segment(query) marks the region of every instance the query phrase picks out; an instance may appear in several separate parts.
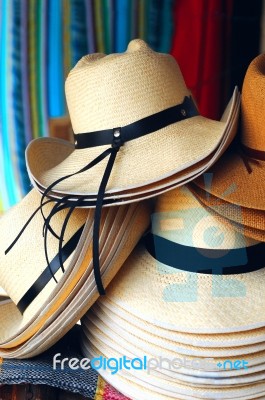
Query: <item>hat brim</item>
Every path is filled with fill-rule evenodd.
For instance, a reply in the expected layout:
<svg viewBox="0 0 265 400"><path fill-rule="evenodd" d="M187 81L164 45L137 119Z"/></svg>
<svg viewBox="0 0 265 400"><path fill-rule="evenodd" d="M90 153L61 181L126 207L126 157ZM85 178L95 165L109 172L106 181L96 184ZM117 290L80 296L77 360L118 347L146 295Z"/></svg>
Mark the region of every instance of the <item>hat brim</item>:
<svg viewBox="0 0 265 400"><path fill-rule="evenodd" d="M224 136L235 135L234 127L237 123L237 118L233 118L237 106L238 92L236 88L221 121L215 121L199 116L194 117L171 125L165 128L124 144L117 155L107 188L105 193L114 193L132 189L151 184L176 174L192 166L206 158L217 149ZM73 144L59 139L45 138L33 140L28 146L26 152L26 161L29 174L32 180L45 189L57 179L77 171L86 165L110 146L103 146L76 150ZM56 186L56 190L64 194L84 195L92 195L96 196L100 182L105 170L107 161L104 160L86 172L65 180Z"/></svg>
<svg viewBox="0 0 265 400"><path fill-rule="evenodd" d="M189 187L193 194L198 197L201 202L208 207L214 210L219 214L230 220L242 225L252 228L260 230L265 231L265 211L236 205L219 198L204 190L194 184L190 184Z"/></svg>
<svg viewBox="0 0 265 400"><path fill-rule="evenodd" d="M108 337L116 337L119 342L119 337L129 343L144 351L149 349L149 354L159 357L159 355L163 353L166 358L171 353L175 353L176 357L180 356L195 357L207 357L224 358L237 357L242 359L246 356L261 352L265 350L265 343L252 343L248 345L233 347L201 347L183 343L156 336L156 327L154 326L149 332L139 329L137 330L132 324L128 323L127 326L123 326L118 323L114 323L112 319L108 318L105 313L94 305L94 307L87 313L87 317L92 325L105 333L109 332L110 336Z"/></svg>
<svg viewBox="0 0 265 400"><path fill-rule="evenodd" d="M230 218L227 217L227 211L224 204L222 208L219 206L210 206L206 204L204 196L201 196L197 191L193 191L194 195L200 200L201 204L213 214L217 216L221 219L224 224L232 225L235 230L245 236L254 240L264 242L265 240L265 230L252 227L248 226L243 223L236 222ZM253 210L249 209L249 213L247 218L251 217L251 213L260 212L261 214L264 210ZM241 208L238 214L239 219L242 214L242 219L246 217L245 213L243 218L243 212L242 207L236 206ZM264 224L264 220L260 219L261 215L258 217L259 221L259 225ZM257 219L253 214L253 220L252 225L256 221L257 223ZM237 207L229 203L228 204L227 208L232 206ZM243 209L247 212L246 208ZM206 196L207 198L207 193Z"/></svg>
<svg viewBox="0 0 265 400"><path fill-rule="evenodd" d="M68 324L64 326L64 330L58 329L54 339L48 338L47 348L58 340L69 329L93 303L98 297L93 274L92 251L92 236L93 212L86 222L83 232L73 258L75 262L73 266L67 266L65 273L61 276L56 276L59 280L57 285L51 281L29 306L22 315L11 300L0 303L0 313L3 323L0 328L1 336L0 353L5 354L11 349L21 345L38 333L46 323L66 307L68 301L73 301L73 295L78 296L77 288L79 283L85 276L87 285L91 289L87 294L86 308L82 307L82 313L77 309L69 316ZM128 255L127 250L131 251L148 225L148 213L146 204L129 206L104 211L102 217L102 228L100 236L101 261L102 273L105 272L103 283L108 284L120 267ZM33 231L37 241L43 241L41 230L43 226L37 216L36 224L39 228ZM116 250L125 232L126 227L128 230L127 241L120 250L121 254ZM136 229L128 223L133 219L133 213L141 216ZM29 231L24 232L26 242L30 243L30 238L34 234L28 227ZM110 231L118 237L115 241L115 247L113 247L113 240L108 240ZM39 352L38 340L35 340L35 351ZM32 250L33 246L26 249L36 258ZM21 213L19 204L14 211ZM29 349L34 350L32 344ZM0 230L4 229L2 224ZM21 251L21 246L17 251Z"/></svg>
<svg viewBox="0 0 265 400"><path fill-rule="evenodd" d="M251 169L251 173L249 173L240 154L235 151L228 151L208 172L211 176L211 182L210 187L205 186L205 183L203 177L199 177L194 183L200 188L209 192L216 197L221 199L229 203L247 208L265 211L265 204L264 200L265 196L265 185L263 183L265 179L265 161L257 160L252 163L250 158L248 161Z"/></svg>
<svg viewBox="0 0 265 400"><path fill-rule="evenodd" d="M189 399L197 398L201 399L213 398L232 399L236 398L241 399L248 395L255 395L265 390L265 385L262 380L257 382L233 384L224 385L220 382L218 388L218 378L215 386L204 384L199 384L195 382L189 382L181 381L175 378L171 377L171 379L160 370L152 370L149 374L143 370L140 372L131 368L130 370L121 369L114 375L106 368L98 371L109 383L124 394L129 395L131 399L133 394L129 394L130 390L131 384L137 384L141 386L146 390L154 391L158 395L165 395L167 399L171 399L175 398L182 399ZM120 348L114 337L113 340L97 330L97 335L95 335L95 331L92 327L93 335L88 331L83 335L82 346L82 350L86 357L92 359L101 356L108 358L114 357L118 359L126 354L129 359L131 355L121 344ZM120 388L119 381L123 378L128 379L128 385L126 393ZM136 355L132 353L132 358L138 357L141 358L141 353ZM256 379L263 375L263 373L256 373ZM235 382L237 378L233 378L230 380ZM250 375L249 380L253 379ZM137 400L142 398L139 396Z"/></svg>
<svg viewBox="0 0 265 400"><path fill-rule="evenodd" d="M107 294L110 299L123 309L139 318L162 328L180 332L217 334L239 332L259 328L265 326L264 310L265 298L265 268L250 273L225 276L218 276L203 274L188 273L162 264L154 259L145 248L140 246L130 256L115 280L115 285L111 285ZM213 297L212 292L212 284L225 287L229 293L228 286L234 287L234 294L221 297ZM184 299L189 295L189 301ZM173 299L166 300L168 296ZM181 297L177 300L178 293ZM187 292L185 297L185 287Z"/></svg>
<svg viewBox="0 0 265 400"><path fill-rule="evenodd" d="M257 329L232 333L214 334L185 333L166 329L156 326L126 311L113 302L108 298L103 299L99 298L97 302L93 307L93 309L100 310L112 320L114 324L123 325L125 328L129 324L132 333L137 332L142 332L141 336L144 337L146 332L153 332L155 336L172 341L185 344L189 344L193 346L197 346L202 348L235 347L247 346L252 344L264 342L265 338L265 328L261 328Z"/></svg>
<svg viewBox="0 0 265 400"><path fill-rule="evenodd" d="M90 311L82 318L83 342L87 339L93 345L98 345L98 349L108 348L110 353L113 351L127 356L131 358L147 356L148 359L153 358L159 359L162 353L164 358L169 359L184 359L189 361L180 368L172 371L168 365L164 363L160 373L170 380L173 378L180 381L199 385L220 386L224 385L224 387L233 383L232 380L237 379L239 384L253 382L260 380L264 373L264 356L265 352L253 353L237 355L219 356L214 355L210 356L188 356L179 352L175 349L170 351L162 346L154 345L148 341L140 343L137 338L125 329L124 331L120 330L118 335L114 330L112 326L95 318ZM220 361L222 364L228 359L233 362L239 359L248 361L248 369L231 369L233 370L218 369L217 365ZM201 368L195 364L191 367L191 360L210 358L214 360L208 364ZM257 375L253 380L253 374Z"/></svg>

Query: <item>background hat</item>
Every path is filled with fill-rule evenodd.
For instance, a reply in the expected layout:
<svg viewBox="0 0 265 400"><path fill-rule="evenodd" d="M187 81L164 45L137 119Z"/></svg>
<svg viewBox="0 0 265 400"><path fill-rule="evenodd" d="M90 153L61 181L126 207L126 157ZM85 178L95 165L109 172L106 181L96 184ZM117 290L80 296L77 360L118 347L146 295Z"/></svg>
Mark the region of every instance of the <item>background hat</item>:
<svg viewBox="0 0 265 400"><path fill-rule="evenodd" d="M214 121L200 116L194 107L180 70L174 58L169 55L154 52L141 40L133 40L125 53L108 55L94 54L83 57L69 75L66 81L66 95L77 147L70 143L59 139L43 138L32 141L27 148L26 155L28 171L32 182L42 188L47 188L57 180L86 167L91 161L110 148L111 143L106 145L83 148L83 142L90 141L92 136L97 143L99 135L104 143L106 130L112 130L121 127L120 136L122 138L123 127L149 117L173 107L177 106L179 111L174 113L174 118L179 115L180 121L167 123L160 116L151 128L147 121L145 129L139 128L139 137L122 144L117 154L105 193L113 194L151 184L167 178L192 166L217 151L224 136L228 142L235 133L236 118L234 112L237 105L236 96L229 104L224 121ZM105 158L96 165L57 184L55 188L57 193L78 195L82 194L96 196L101 179L106 169L107 163ZM153 133L140 136L147 129ZM186 97L189 104L182 103ZM135 127L133 134L138 131ZM166 160L163 154L167 154Z"/></svg>
<svg viewBox="0 0 265 400"><path fill-rule="evenodd" d="M249 66L244 80L242 92L241 122L240 142L237 149L226 153L222 158L209 172L212 176L211 182L206 186L202 177L198 178L195 182L200 188L210 192L215 196L231 203L259 210L265 210L265 187L264 183L265 175L265 129L264 120L265 98L265 53L255 58Z"/></svg>
<svg viewBox="0 0 265 400"><path fill-rule="evenodd" d="M102 356L108 359L126 357L131 360L145 357L158 360L163 357L169 360L186 358L190 363L210 358L211 362L204 368L189 364L175 370L166 365L151 371L132 369L121 369L113 376L107 368L99 369L99 373L125 395L135 398L135 387L143 388L143 394L136 399L146 399L154 393L169 399L244 398L254 399L260 394L265 394L264 380L265 376L264 312L263 279L264 267L263 263L264 245L244 236L236 231L232 224L226 223L199 202L186 186L160 196L157 201L156 211L152 218L152 235L148 234L144 243L138 245L108 288L106 296L98 301L82 319L83 334L81 342L83 353L90 358ZM248 363L247 369L238 369L226 370L222 367L227 360L234 361L241 359ZM150 244L150 237L152 237L154 249Z"/></svg>
<svg viewBox="0 0 265 400"><path fill-rule="evenodd" d="M191 183L189 186L195 196L199 199L203 206L208 207L211 211L213 213L220 217L224 223L232 224L233 228L239 232L246 236L254 239L258 241L265 241L265 215L263 210L257 210L244 207L224 201L225 200L220 199L201 189L197 186Z"/></svg>
<svg viewBox="0 0 265 400"><path fill-rule="evenodd" d="M99 295L96 288L93 272L92 251L92 242L93 212L82 209L74 210L73 215L67 226L64 241L64 252L68 257L64 262L65 273L61 270L58 261L58 240L50 233L48 237L48 254L57 284L48 268L43 247L42 226L42 216L37 214L9 253L4 255L5 250L21 228L39 201L39 194L33 189L22 201L5 215L0 221L0 232L8 232L1 242L0 278L2 286L10 299L0 303L0 314L2 322L0 330L0 355L7 357L26 357L30 354L37 354L52 345L70 329L93 303ZM105 285L109 283L139 239L148 225L149 217L149 210L146 202L129 206L117 207L103 211L99 241L102 279ZM52 219L52 229L56 232L60 232L67 211L63 210ZM84 296L79 298L79 287L84 284L84 278L86 283L86 296L84 305ZM44 206L44 214L49 213L54 204L50 203ZM75 301L75 307L69 314L69 308ZM49 330L49 337L46 336L45 328ZM30 241L34 235L34 244Z"/></svg>
<svg viewBox="0 0 265 400"><path fill-rule="evenodd" d="M242 270L247 261L247 247L256 249L257 242L235 231L231 224L223 224L221 219L213 215L203 207L187 188L183 188L169 192L159 197L155 213L152 219L152 231L155 236L155 240L162 238L167 240L167 245L173 246L177 259L174 268L156 260L143 246L139 246L128 259L114 283L109 288L107 296L111 301L115 301L117 305L136 316L160 327L182 332L207 333L221 333L236 332L265 326L265 320L263 316L263 309L265 302L263 290L263 259L257 259L256 271L247 273L221 276L202 273L196 274L183 270L186 260L182 261L178 253L182 251L190 252L192 248L216 250L209 258L207 250L203 263L209 268L206 262L214 269L219 268L220 274L227 268L236 268L241 262ZM191 270L193 259L191 257L187 269ZM199 264L194 266L194 270L200 272ZM234 249L241 249L236 252L237 258L234 258ZM196 261L201 262L200 255L200 250ZM165 242L158 241L157 245Z"/></svg>

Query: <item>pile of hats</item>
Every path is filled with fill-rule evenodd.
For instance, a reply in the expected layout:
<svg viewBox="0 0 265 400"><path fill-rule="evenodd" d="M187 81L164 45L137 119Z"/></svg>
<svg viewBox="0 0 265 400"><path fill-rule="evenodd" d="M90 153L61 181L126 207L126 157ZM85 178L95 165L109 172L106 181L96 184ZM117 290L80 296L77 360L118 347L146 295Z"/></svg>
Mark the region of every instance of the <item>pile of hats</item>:
<svg viewBox="0 0 265 400"><path fill-rule="evenodd" d="M257 235L264 225L263 204L265 189L262 179L264 154L263 125L260 118L253 118L250 125L243 123L243 145L226 153L237 132L241 97L236 88L220 122L200 116L175 60L170 55L153 52L142 40L133 40L125 53L112 55L94 54L82 58L68 76L66 83L66 96L74 132L74 143L52 138L39 138L30 143L25 154L29 176L34 188L23 200L0 220L0 283L3 288L0 306L0 357L26 358L37 355L59 340L83 316L82 348L85 356L122 359L127 356L136 368L122 368L114 374L107 368L100 368L99 373L122 393L134 399L190 399L194 398L251 399L265 397L265 321L262 313L265 302L263 257L265 246ZM261 56L251 64L244 83L243 102L249 98L247 82L254 87L265 63L265 57ZM249 110L260 115L265 101L255 104L255 95L260 98L263 92L254 90L250 108L246 102L243 112L247 120ZM244 206L242 221L236 212L225 211L227 202ZM151 231L143 237L149 225L153 204L146 199L158 197L151 223ZM238 187L231 197L221 198L235 181ZM208 175L194 181L213 165L211 187ZM235 176L225 157L237 165ZM219 188L219 170L222 166L224 179ZM141 357L151 368L141 368ZM212 203L212 192L221 204ZM249 193L244 201L244 183ZM251 124L259 125L256 130L250 129ZM182 186L192 180L190 187Z"/></svg>
<svg viewBox="0 0 265 400"><path fill-rule="evenodd" d="M252 62L249 67L244 81L242 93L241 122L241 134L236 142L212 168L208 171L207 176L201 177L194 181L191 187L195 194L206 207L210 207L212 211L223 217L224 221L228 221L239 231L257 240L263 241L265 237L265 198L264 200L265 156L264 117L264 95L264 74L265 56L261 55Z"/></svg>
<svg viewBox="0 0 265 400"><path fill-rule="evenodd" d="M83 353L92 359L101 355L106 358L114 357L119 360L126 356L130 359L147 360L147 366L144 370L138 360L138 368L124 367L112 376L112 369L99 369L105 379L133 399L169 399L173 398L188 399L195 398L246 399L265 391L265 319L264 314L265 290L263 255L265 251L265 245L242 235L206 210L187 188L179 188L160 196L152 220L152 232L145 237L144 243L139 244L108 288L106 296L99 299L83 319Z"/></svg>
<svg viewBox="0 0 265 400"><path fill-rule="evenodd" d="M119 360L119 367L115 369L115 363L99 370L100 374L122 392L133 399L252 399L265 398L265 323L264 308L265 304L264 261L265 194L264 171L265 150L264 109L264 76L265 54L252 61L245 77L242 96L242 108L241 145L237 141L214 166L209 172L186 187L172 190L158 197L152 220L151 231L132 253L108 288L106 296L99 299L82 320L83 331L82 344L83 354L100 362L100 357ZM132 362L124 364L124 357Z"/></svg>

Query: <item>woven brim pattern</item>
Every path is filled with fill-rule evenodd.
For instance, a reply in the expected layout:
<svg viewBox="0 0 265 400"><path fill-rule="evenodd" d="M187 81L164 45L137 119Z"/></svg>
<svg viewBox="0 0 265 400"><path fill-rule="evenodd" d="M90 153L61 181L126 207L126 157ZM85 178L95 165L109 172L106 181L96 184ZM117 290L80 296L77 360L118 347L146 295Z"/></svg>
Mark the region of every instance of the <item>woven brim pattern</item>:
<svg viewBox="0 0 265 400"><path fill-rule="evenodd" d="M230 151L223 155L222 159L217 162L208 172L211 176L211 183L209 188L206 187L203 177L199 177L194 183L200 188L209 192L216 197L221 199L229 203L256 210L265 210L265 205L264 201L265 195L265 189L263 184L265 177L265 162L260 160L255 160L251 163L251 159L247 159L253 172L249 173L245 165L242 157L239 153Z"/></svg>
<svg viewBox="0 0 265 400"><path fill-rule="evenodd" d="M31 304L22 316L12 301L2 302L0 306L1 319L7 323L3 324L0 354L7 356L26 357L30 352L36 354L47 348L65 334L92 304L99 296L94 282L91 247L92 234L91 230L93 223L93 213L87 221L76 251L75 262L71 268L67 268L57 286L54 282L54 287L41 304L37 302L38 298ZM113 209L106 209L103 214L100 242L103 282L107 285L114 276L148 225L148 207L145 203L138 205L126 206ZM79 299L78 285L84 284L84 275L86 279L86 302L80 304L68 314L68 318L61 319L59 314L67 309L67 305L71 304L74 299L77 303ZM48 328L57 318L61 323L60 329L50 330L49 335L45 337L42 350L40 344L43 339L41 335L44 327ZM25 241L29 243L29 237L32 233L29 228L25 233ZM14 214L20 214L24 207L20 205L14 210ZM41 231L42 227L40 220L35 222ZM132 226L132 222L137 219L137 227ZM31 245L32 263L34 267L34 259ZM115 241L109 239L111 234L115 236ZM76 213L82 212L87 212L83 210L76 210ZM30 212L31 208L26 207L26 212ZM126 243L122 242L125 236L127 240ZM26 341L32 341L28 346ZM10 288L5 287L7 293ZM13 226L16 232L17 226ZM7 221L8 215L4 219ZM27 260L29 263L30 255Z"/></svg>
<svg viewBox="0 0 265 400"><path fill-rule="evenodd" d="M202 203L208 207L209 207L227 219L241 225L263 231L265 231L265 211L257 209L242 207L225 201L217 197L193 184L190 184L189 188L193 192L195 196L199 198Z"/></svg>
<svg viewBox="0 0 265 400"><path fill-rule="evenodd" d="M250 238L263 242L265 241L265 218L263 210L258 210L250 209L229 203L226 203L222 200L212 196L194 185L192 185L191 189L194 194L200 201L202 205L210 210L210 212L217 216L221 219L223 223L229 226L232 225L234 229L243 235ZM246 224L249 223L254 227L252 227ZM241 219L241 223L239 222ZM256 228L258 227L262 229Z"/></svg>

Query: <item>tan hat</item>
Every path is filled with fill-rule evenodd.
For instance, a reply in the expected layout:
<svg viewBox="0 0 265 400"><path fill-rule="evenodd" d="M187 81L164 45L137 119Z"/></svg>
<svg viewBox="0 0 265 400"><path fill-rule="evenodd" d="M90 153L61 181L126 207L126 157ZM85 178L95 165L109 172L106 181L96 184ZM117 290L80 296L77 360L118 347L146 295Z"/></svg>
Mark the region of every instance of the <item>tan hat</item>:
<svg viewBox="0 0 265 400"><path fill-rule="evenodd" d="M230 101L225 121L214 121L200 116L195 106L190 92L187 88L178 65L172 56L154 52L141 40L133 40L125 53L108 55L100 54L93 54L83 57L70 73L66 81L66 96L74 133L75 145L62 140L50 138L42 138L32 141L27 148L26 157L28 170L32 183L51 192L54 186L56 193L88 196L92 195L96 198L102 177L105 176L106 194L115 194L152 184L167 178L199 163L217 150L225 136L227 141L233 138L237 118L233 114L238 102Z"/></svg>
<svg viewBox="0 0 265 400"><path fill-rule="evenodd" d="M241 206L227 202L221 199L216 197L195 185L190 183L189 187L193 193L201 202L205 207L209 207L212 213L216 213L218 216L222 217L224 223L232 224L233 228L241 233L246 236L254 239L258 241L265 241L265 211L252 209Z"/></svg>
<svg viewBox="0 0 265 400"><path fill-rule="evenodd" d="M211 181L206 186L203 177L198 178L195 183L201 188L209 192L215 196L228 202L249 208L260 210L265 210L265 187L264 183L265 177L265 127L264 120L265 98L265 54L262 54L253 60L249 66L244 80L242 92L242 102L240 142L237 148L226 153L215 165L208 173L212 173Z"/></svg>
<svg viewBox="0 0 265 400"><path fill-rule="evenodd" d="M65 231L63 251L62 252L64 272L58 260L58 239L49 232L47 242L48 258L50 262L50 270L47 262L43 246L42 225L43 219L40 214L35 215L30 224L7 255L3 254L11 242L38 204L40 197L36 190L32 190L21 202L0 219L1 240L0 273L1 285L9 299L0 303L0 316L2 323L0 329L0 354L9 357L15 351L19 353L19 347L24 345L28 340L34 339L23 356L28 356L29 352L40 352L42 338L40 334L48 321L48 326L57 319L61 322L56 331L46 339L45 348L49 347L71 328L99 296L97 291L93 273L92 252L92 231L94 214L93 210L75 209ZM149 209L146 203L111 208L104 208L102 216L99 241L102 279L106 287L125 260L149 224ZM66 215L66 210L61 210L51 221L51 227L55 233L60 232ZM60 319L60 314L75 301L76 306L65 320ZM79 299L80 284L84 285L84 277L86 284L86 300L84 305L84 295ZM49 214L55 203L51 202L43 206L44 215Z"/></svg>

